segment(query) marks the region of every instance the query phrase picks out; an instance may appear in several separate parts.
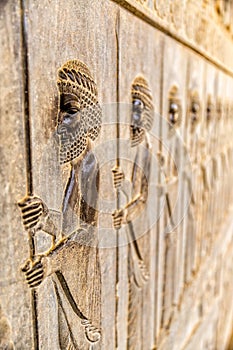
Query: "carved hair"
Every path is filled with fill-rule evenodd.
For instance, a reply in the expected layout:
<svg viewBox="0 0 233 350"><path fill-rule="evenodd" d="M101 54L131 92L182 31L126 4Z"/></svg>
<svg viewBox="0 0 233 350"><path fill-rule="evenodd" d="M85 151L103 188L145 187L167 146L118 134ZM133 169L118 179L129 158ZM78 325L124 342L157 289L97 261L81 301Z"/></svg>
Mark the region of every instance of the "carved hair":
<svg viewBox="0 0 233 350"><path fill-rule="evenodd" d="M143 102L145 108L143 114L143 118L142 123L143 121L143 127L149 132L153 124L154 114L154 108L152 94L147 81L143 76L139 75L134 80L132 84L131 93L132 100L133 102L136 98L137 99Z"/></svg>
<svg viewBox="0 0 233 350"><path fill-rule="evenodd" d="M58 71L58 76L57 83L60 94L69 93L75 94L77 97L80 105L80 109L87 132L88 136L93 140L98 136L101 126L101 109L98 102L98 98L97 87L95 82L90 72L88 67L82 62L78 60L70 60L63 65Z"/></svg>
<svg viewBox="0 0 233 350"><path fill-rule="evenodd" d="M179 93L179 89L177 85L173 85L170 89L169 91L168 98L168 112L169 132L169 137L174 135L176 131L177 128L180 127L182 120L182 108ZM173 121L170 119L171 115L174 115L175 113L176 117Z"/></svg>

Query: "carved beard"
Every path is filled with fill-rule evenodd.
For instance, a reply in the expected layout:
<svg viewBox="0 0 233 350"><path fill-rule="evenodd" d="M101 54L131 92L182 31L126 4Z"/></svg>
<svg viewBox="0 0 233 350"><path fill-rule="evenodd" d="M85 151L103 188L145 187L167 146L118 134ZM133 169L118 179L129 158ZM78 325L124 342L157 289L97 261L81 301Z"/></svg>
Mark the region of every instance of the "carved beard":
<svg viewBox="0 0 233 350"><path fill-rule="evenodd" d="M87 136L84 130L79 130L75 132L68 132L68 130L62 132L62 135L60 135L60 164L64 164L73 160L79 157L85 150L87 146Z"/></svg>
<svg viewBox="0 0 233 350"><path fill-rule="evenodd" d="M147 108L145 108L144 112L143 110L142 119L142 126L144 130L149 131L151 130L153 123L153 110L151 110Z"/></svg>
<svg viewBox="0 0 233 350"><path fill-rule="evenodd" d="M141 143L144 137L144 130L140 127L136 127L133 125L131 125L130 130L131 147L135 147Z"/></svg>

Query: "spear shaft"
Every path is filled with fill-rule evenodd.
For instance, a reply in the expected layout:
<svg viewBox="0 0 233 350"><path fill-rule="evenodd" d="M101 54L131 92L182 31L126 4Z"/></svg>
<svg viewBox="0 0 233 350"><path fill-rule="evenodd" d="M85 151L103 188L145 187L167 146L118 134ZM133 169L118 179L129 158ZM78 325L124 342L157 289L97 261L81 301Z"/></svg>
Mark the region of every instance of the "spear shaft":
<svg viewBox="0 0 233 350"><path fill-rule="evenodd" d="M117 76L116 97L117 102L116 107L116 138L117 142L116 149L116 168L120 168L120 144L119 146L120 138L120 113L119 104L120 98L119 93L120 75L119 77L120 67L120 45L119 41L120 29L120 13L118 10L116 21L115 31L116 39L116 51L117 55L116 60L116 72ZM116 298L116 314L115 318L116 320L115 325L116 323L115 340L115 348L118 349L118 322L119 304L119 300L118 302L119 296L118 290L119 278L119 229L116 229L116 292L115 290ZM116 209L119 210L120 206L120 192L118 188L116 188Z"/></svg>
<svg viewBox="0 0 233 350"><path fill-rule="evenodd" d="M25 148L26 170L26 197L33 196L33 189L32 166L31 139L30 107L29 92L29 80L28 57L28 51L27 28L27 24L25 12L25 5L24 0L20 0L21 18L21 34L22 56L22 83L24 91L23 97L24 115ZM31 289L31 304L32 316L33 338L33 350L39 350L38 322L38 314L37 305L38 297L36 289ZM33 261L35 258L35 230L28 230L28 238L30 259Z"/></svg>

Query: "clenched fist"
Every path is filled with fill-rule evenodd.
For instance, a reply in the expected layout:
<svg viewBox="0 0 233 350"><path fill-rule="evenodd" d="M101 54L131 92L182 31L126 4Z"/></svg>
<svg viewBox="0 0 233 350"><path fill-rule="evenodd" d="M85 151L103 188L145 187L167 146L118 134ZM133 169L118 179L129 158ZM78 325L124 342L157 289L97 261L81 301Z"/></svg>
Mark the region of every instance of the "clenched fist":
<svg viewBox="0 0 233 350"><path fill-rule="evenodd" d="M117 190L118 189L122 186L122 183L124 179L124 174L120 168L118 167L114 167L116 168L112 169L113 176L113 180L114 186Z"/></svg>
<svg viewBox="0 0 233 350"><path fill-rule="evenodd" d="M44 270L45 270L44 266L42 262L41 257L38 257L37 260L36 260L32 262L29 258L25 263L25 264L22 268L22 272L24 272L26 281L31 289L39 286L43 280L45 276Z"/></svg>
<svg viewBox="0 0 233 350"><path fill-rule="evenodd" d="M119 209L121 210L117 210L112 214L113 218L113 225L115 229L120 229L122 225L124 218L125 214L123 209Z"/></svg>
<svg viewBox="0 0 233 350"><path fill-rule="evenodd" d="M32 229L33 228L37 226L39 226L38 228L40 228L40 224L41 217L46 215L48 213L48 209L41 199L38 197L33 196L29 196L27 197L26 197L18 203L18 205L21 211L22 221L23 219L23 224L26 230Z"/></svg>

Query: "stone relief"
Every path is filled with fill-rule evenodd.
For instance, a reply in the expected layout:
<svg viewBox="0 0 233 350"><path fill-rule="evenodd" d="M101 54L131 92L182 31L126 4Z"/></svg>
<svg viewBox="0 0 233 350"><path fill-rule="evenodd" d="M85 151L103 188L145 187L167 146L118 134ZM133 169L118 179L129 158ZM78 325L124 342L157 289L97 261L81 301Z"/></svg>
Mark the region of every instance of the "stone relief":
<svg viewBox="0 0 233 350"><path fill-rule="evenodd" d="M4 313L0 303L0 349L9 350L14 350L15 348L11 338L11 328L9 324L8 320Z"/></svg>
<svg viewBox="0 0 233 350"><path fill-rule="evenodd" d="M171 321L173 314L173 306L175 295L176 258L177 242L177 208L178 188L179 184L178 179L178 173L179 165L177 162L180 157L177 156L180 148L179 130L182 120L182 109L178 86L174 85L170 89L168 95L168 107L165 125L164 126L164 146L158 154L159 168L161 175L161 181L160 185L161 193L161 198L163 198L164 208L161 218L164 237L164 270L163 287L162 306L161 327L168 327Z"/></svg>
<svg viewBox="0 0 233 350"><path fill-rule="evenodd" d="M64 166L69 168L63 194L63 199L60 205L61 210L55 214L60 220L54 220L54 214L38 196L27 196L18 204L21 210L23 223L26 230L34 230L34 235L39 231L43 231L52 236L52 244L44 254L37 254L34 247L32 256L27 259L22 269L29 287L35 290L49 278L52 282L54 294L57 304L57 336L60 349L85 349L95 343L99 342L101 337L101 280L97 237L98 213L99 169L97 160L93 152L92 142L98 136L101 126L101 110L98 100L97 87L88 67L79 60L72 60L65 63L58 71L57 85L59 94L59 102L56 132L57 144L59 151L58 161L62 170ZM78 322L83 333L77 328Z"/></svg>
<svg viewBox="0 0 233 350"><path fill-rule="evenodd" d="M177 36L187 44L187 42L192 46L194 46L204 54L211 57L215 62L220 61L232 70L232 63L228 58L232 53L232 26L231 21L233 6L229 1L218 0L214 1L199 0L201 1L189 0L180 1L174 0L154 0L150 1L136 0L127 0L121 3L127 8L128 2L132 7L134 2L141 7L140 12L151 20L151 16L155 22L164 27L165 31L168 31ZM115 2L119 2L119 0L114 0ZM221 32L219 29L221 26Z"/></svg>
<svg viewBox="0 0 233 350"><path fill-rule="evenodd" d="M143 76L137 76L133 82L131 92L132 109L130 123L130 135L131 147L136 148L136 154L132 166L130 195L128 195L124 186L124 174L120 167L113 168L113 179L115 188L119 189L126 200L126 205L113 213L113 224L116 229L121 228L122 224L126 226L128 238L128 282L129 286L128 309L128 327L127 348L134 350L139 348L138 338L141 332L141 320L142 290L149 277L149 272L148 260L143 251L149 251L150 244L148 232L141 237L138 233L137 225L134 220L144 213L144 220L146 216L146 210L151 164L151 148L149 136L149 132L152 127L154 116L154 109L151 92L148 83Z"/></svg>
<svg viewBox="0 0 233 350"><path fill-rule="evenodd" d="M189 229L186 238L186 245L185 252L186 250L184 272L184 278L186 282L190 279L191 275L195 270L199 262L200 238L198 235L199 230L198 223L199 223L198 219L200 212L201 201L200 196L202 189L200 186L200 169L199 165L200 161L200 145L201 141L200 138L201 112L201 106L198 92L196 90L190 91L189 96L185 123L186 133L186 149L188 153L189 161L192 167L192 172L190 175L190 167L187 162L184 172L184 185L186 188L187 195L190 199L190 204L187 211L187 226Z"/></svg>
<svg viewBox="0 0 233 350"><path fill-rule="evenodd" d="M40 328L35 321L37 317L36 302L40 288L44 288L45 282L49 279L53 287L53 294L56 301L57 341L60 349L93 349L92 345L100 343L101 339L101 278L97 235L99 187L99 166L93 150L93 141L98 137L101 127L101 110L98 100L97 86L87 66L79 60L73 60L65 63L58 71L57 85L59 94L59 106L55 136L58 149L57 161L60 168L68 170L59 212L49 208L43 199L30 193L19 202L24 227L29 232L30 256L25 262L22 271L31 290L34 303L33 321L36 328L37 346L38 350ZM127 191L124 186L125 175L119 165L113 169L113 185L125 199L126 204L113 213L113 227L118 230L124 225L128 238L128 249L127 264L128 270L127 349L137 350L141 333L143 292L149 278L149 260L145 253L150 247L149 235L140 236L136 220L141 215L146 214L152 158L149 134L153 124L154 110L152 95L148 82L143 76L139 75L133 80L131 91L130 139L131 147L135 149L135 157L133 161L130 186ZM205 120L201 120L202 109L198 92L193 90L189 95L185 124L187 139L186 145L194 171L194 178L190 177L190 169L184 169L184 185L191 200L187 215L187 234L185 244L185 282L189 282L189 278L200 265L202 257L211 251L207 228L211 220L209 213L214 213L214 195L210 193L210 186L216 191L216 181L222 168L227 170L228 154L223 141L219 142L216 137L219 125L222 134L224 130L224 107L220 99L216 105L216 111L210 96L208 95ZM161 219L164 225L164 266L161 327L168 329L172 323L175 307L174 303L177 261L177 244L176 213L172 210L177 197L179 181L176 155L179 150L178 134L182 123L182 109L178 86L172 86L168 94L167 125L165 137L169 146L169 153L158 153L158 166L164 182L159 184L165 205L164 212ZM43 253L38 253L34 239L39 231L45 232L51 239L51 246ZM202 123L206 129L206 140L210 129L214 126L214 132L208 141L201 138L200 127ZM211 161L207 167L205 155L210 154ZM214 157L213 149L224 155Z"/></svg>

